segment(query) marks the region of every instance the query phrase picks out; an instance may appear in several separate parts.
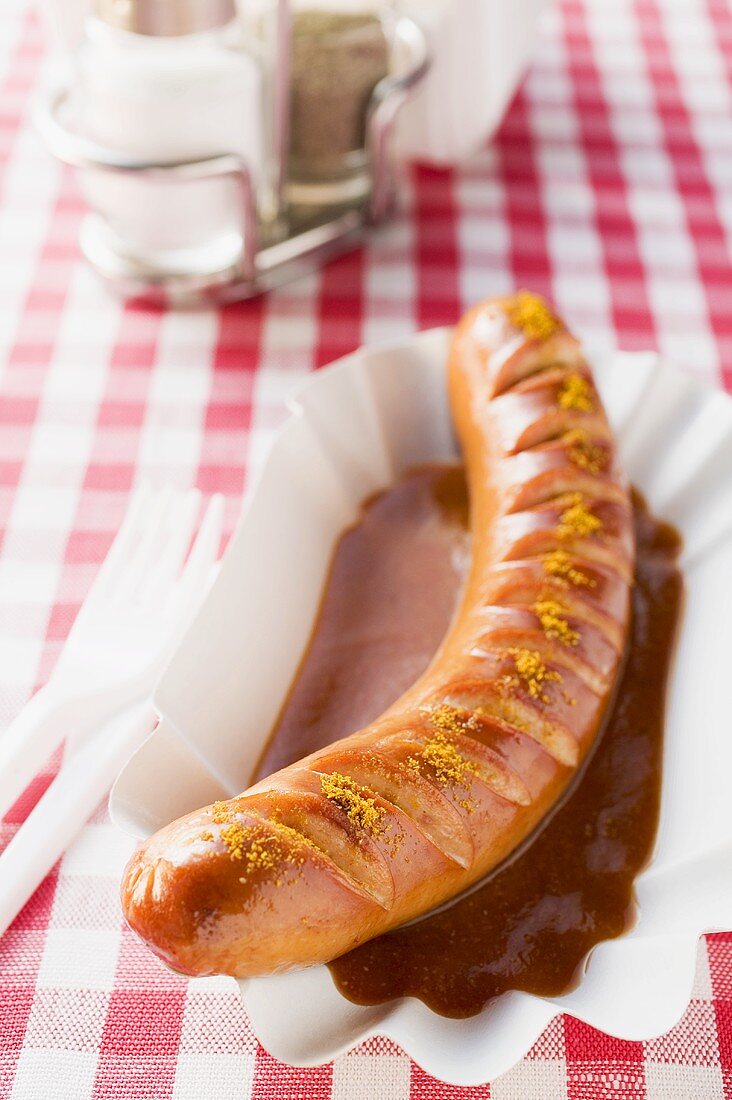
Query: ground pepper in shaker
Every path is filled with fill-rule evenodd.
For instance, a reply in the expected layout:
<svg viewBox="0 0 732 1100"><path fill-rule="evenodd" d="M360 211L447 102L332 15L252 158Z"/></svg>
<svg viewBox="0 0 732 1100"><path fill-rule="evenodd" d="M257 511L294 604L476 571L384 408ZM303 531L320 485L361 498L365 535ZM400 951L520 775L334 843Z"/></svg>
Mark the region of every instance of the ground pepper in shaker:
<svg viewBox="0 0 732 1100"><path fill-rule="evenodd" d="M390 43L384 22L376 11L312 8L294 9L292 24L291 114L290 125L290 196L294 202L349 201L367 194L370 185L366 145L366 121L373 89L389 73Z"/></svg>

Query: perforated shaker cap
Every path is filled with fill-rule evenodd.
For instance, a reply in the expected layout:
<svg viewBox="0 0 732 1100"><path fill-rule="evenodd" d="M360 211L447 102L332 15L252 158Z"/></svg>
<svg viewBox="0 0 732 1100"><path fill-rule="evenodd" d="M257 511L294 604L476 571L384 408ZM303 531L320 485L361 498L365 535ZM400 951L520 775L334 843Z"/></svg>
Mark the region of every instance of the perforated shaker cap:
<svg viewBox="0 0 732 1100"><path fill-rule="evenodd" d="M154 36L180 36L204 32L225 25L233 19L236 13L235 0L94 0L94 12L99 19L113 27L133 33Z"/></svg>

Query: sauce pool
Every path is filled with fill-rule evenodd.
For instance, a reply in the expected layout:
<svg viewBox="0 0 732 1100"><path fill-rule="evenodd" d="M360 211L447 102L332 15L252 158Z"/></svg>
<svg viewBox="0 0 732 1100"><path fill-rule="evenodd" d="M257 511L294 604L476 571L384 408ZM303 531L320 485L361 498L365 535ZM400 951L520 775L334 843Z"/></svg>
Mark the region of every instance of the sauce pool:
<svg viewBox="0 0 732 1100"><path fill-rule="evenodd" d="M665 690L682 592L682 579L676 563L681 543L675 530L651 516L639 495L634 497L637 556L632 628L626 663L602 736L582 774L561 805L521 851L471 891L435 913L374 939L335 961L329 966L340 991L354 1002L370 1005L413 995L444 1016L463 1017L478 1013L489 1000L511 989L555 996L570 990L580 978L588 953L599 941L620 935L634 919L633 881L652 854L659 812ZM360 521L342 535L336 548L318 619L301 666L255 773L258 779L370 723L426 669L454 614L471 557L466 484L461 467L432 466L417 468L365 504Z"/></svg>
<svg viewBox="0 0 732 1100"><path fill-rule="evenodd" d="M439 645L453 615L470 561L467 488L461 467L424 467L409 473L389 489L366 502L360 521L341 535L332 560L315 628L288 697L256 768L258 780L316 750L367 725L386 708L424 671Z"/></svg>

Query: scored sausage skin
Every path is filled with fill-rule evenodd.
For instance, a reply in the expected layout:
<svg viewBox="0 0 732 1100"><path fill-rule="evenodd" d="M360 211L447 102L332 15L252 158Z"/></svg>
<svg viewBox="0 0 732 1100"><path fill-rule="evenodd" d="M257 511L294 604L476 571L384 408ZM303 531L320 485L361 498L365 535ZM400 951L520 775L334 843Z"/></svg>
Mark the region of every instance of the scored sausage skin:
<svg viewBox="0 0 732 1100"><path fill-rule="evenodd" d="M465 458L470 492L473 557L462 601L440 649L420 679L372 725L265 779L232 800L199 810L163 828L133 854L122 883L123 910L129 924L167 964L183 973L253 976L324 962L451 899L493 869L528 837L565 792L595 739L616 682L628 633L635 548L629 488L617 462L615 442L579 344L540 298L524 291L475 306L456 328L448 366L451 410Z"/></svg>

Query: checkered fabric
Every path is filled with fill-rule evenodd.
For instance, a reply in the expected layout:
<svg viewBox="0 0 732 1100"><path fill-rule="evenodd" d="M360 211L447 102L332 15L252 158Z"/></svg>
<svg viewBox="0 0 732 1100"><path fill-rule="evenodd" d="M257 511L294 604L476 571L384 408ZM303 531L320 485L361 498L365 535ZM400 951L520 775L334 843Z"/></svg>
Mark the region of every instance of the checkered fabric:
<svg viewBox="0 0 732 1100"><path fill-rule="evenodd" d="M726 0L558 0L533 66L491 147L459 171L412 170L404 213L359 251L261 300L216 311L178 314L128 307L106 294L80 260L76 240L83 207L73 178L45 155L28 121L43 51L40 24L25 0L3 0L0 16L0 732L49 674L71 622L121 519L131 487L142 478L225 493L231 528L246 479L261 458L286 397L308 372L363 344L450 322L477 297L525 285L549 295L574 328L596 344L658 349L696 374L732 387L732 8ZM569 1018L557 1018L522 1063L500 1080L474 1090L443 1087L387 1042L375 1041L321 1068L301 1072L278 1064L258 1046L229 981L186 981L167 972L122 927L116 884L130 843L113 829L102 806L0 943L0 1100L208 1100L373 1100L454 1100L471 1095L498 1100L709 1100L732 1096L732 935L710 936L701 944L693 1000L681 1023L667 1035L648 1043L619 1042ZM56 757L0 825L0 845L11 837L54 774Z"/></svg>

